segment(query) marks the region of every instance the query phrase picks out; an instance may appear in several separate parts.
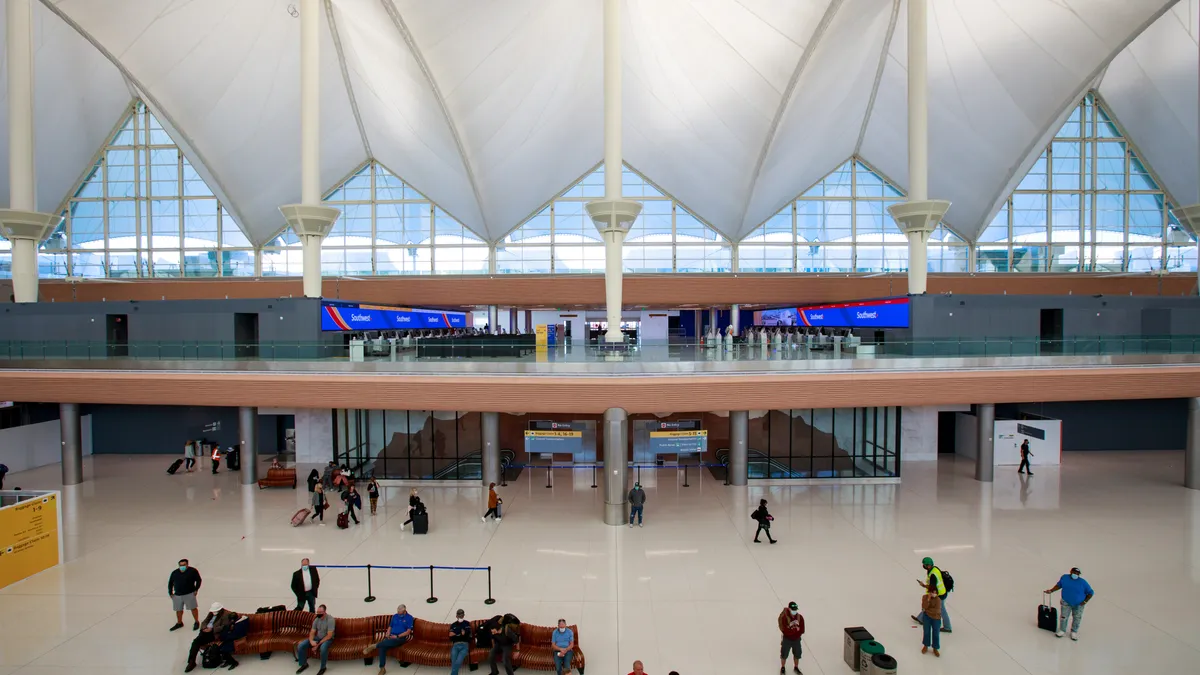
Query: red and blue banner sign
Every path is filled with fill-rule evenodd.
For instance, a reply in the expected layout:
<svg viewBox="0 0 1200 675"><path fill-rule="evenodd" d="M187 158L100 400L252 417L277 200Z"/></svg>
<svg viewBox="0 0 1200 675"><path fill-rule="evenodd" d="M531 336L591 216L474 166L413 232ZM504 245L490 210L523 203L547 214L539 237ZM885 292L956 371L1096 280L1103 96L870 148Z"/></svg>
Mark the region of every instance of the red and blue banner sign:
<svg viewBox="0 0 1200 675"><path fill-rule="evenodd" d="M794 326L851 328L856 327L889 328L905 328L910 327L909 298L896 298L805 306L796 308L785 308L762 311L760 324L768 326Z"/></svg>
<svg viewBox="0 0 1200 675"><path fill-rule="evenodd" d="M322 331L412 330L421 329L450 328L466 328L466 314L462 312L384 306L328 301L322 301Z"/></svg>

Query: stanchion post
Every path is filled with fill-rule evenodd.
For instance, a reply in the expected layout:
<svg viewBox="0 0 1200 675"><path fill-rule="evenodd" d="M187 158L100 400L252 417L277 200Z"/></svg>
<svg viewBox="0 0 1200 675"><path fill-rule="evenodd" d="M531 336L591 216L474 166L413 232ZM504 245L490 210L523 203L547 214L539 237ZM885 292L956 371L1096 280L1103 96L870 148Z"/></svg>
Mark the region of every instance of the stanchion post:
<svg viewBox="0 0 1200 675"><path fill-rule="evenodd" d="M488 597L487 597L484 602L485 605L490 605L495 604L495 600L492 596L492 576L491 578L492 569L490 565L487 568Z"/></svg>
<svg viewBox="0 0 1200 675"><path fill-rule="evenodd" d="M727 460L723 465L725 477L724 483L725 487L730 485L730 480L729 482L730 477L729 464Z"/></svg>
<svg viewBox="0 0 1200 675"><path fill-rule="evenodd" d="M372 568L371 564L367 564L366 567L367 571L368 583L368 595L364 598L364 602L370 603L376 600L375 596L373 595L372 586L371 570Z"/></svg>
<svg viewBox="0 0 1200 675"><path fill-rule="evenodd" d="M688 469L687 464L683 465L684 475L684 483L683 487L690 487L688 480Z"/></svg>
<svg viewBox="0 0 1200 675"><path fill-rule="evenodd" d="M640 483L640 473L641 467L640 465L636 465L637 477L637 482Z"/></svg>
<svg viewBox="0 0 1200 675"><path fill-rule="evenodd" d="M434 594L434 566L430 564L429 568L430 582L430 595L426 601L430 604L435 603L439 600Z"/></svg>
<svg viewBox="0 0 1200 675"><path fill-rule="evenodd" d="M547 464L547 479L546 488L552 488L551 479L552 464Z"/></svg>
<svg viewBox="0 0 1200 675"><path fill-rule="evenodd" d="M593 467L593 479L591 487L593 488L597 488L597 466L594 462Z"/></svg>
<svg viewBox="0 0 1200 675"><path fill-rule="evenodd" d="M507 471L508 467L502 463L501 470L501 487L507 487Z"/></svg>

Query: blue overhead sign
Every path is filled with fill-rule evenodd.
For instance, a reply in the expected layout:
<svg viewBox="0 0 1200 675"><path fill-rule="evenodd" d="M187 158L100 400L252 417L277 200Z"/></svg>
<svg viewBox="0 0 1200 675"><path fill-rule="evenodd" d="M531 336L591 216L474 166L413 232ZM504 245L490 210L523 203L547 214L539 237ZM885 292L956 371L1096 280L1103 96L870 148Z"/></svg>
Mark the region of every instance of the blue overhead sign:
<svg viewBox="0 0 1200 675"><path fill-rule="evenodd" d="M764 310L761 314L761 325L775 326L846 327L906 328L910 326L908 298L889 298L887 299L806 306L797 308L785 308L770 310Z"/></svg>
<svg viewBox="0 0 1200 675"><path fill-rule="evenodd" d="M322 301L322 331L408 330L444 328L466 328L466 313L460 312L382 306L328 301Z"/></svg>

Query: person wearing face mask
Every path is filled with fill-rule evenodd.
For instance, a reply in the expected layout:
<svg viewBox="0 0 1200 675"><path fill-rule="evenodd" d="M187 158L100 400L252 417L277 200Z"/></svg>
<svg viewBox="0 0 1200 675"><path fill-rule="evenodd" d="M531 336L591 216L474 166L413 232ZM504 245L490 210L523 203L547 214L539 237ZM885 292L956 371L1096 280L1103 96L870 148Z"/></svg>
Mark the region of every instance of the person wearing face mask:
<svg viewBox="0 0 1200 675"><path fill-rule="evenodd" d="M630 505L629 526L631 529L634 525L634 519L636 514L638 527L642 527L642 519L644 507L646 500L646 494L639 483L635 483L628 495L628 501Z"/></svg>
<svg viewBox="0 0 1200 675"><path fill-rule="evenodd" d="M378 653L379 668L378 675L385 675L386 669L387 651L402 646L411 639L414 629L414 617L408 613L405 605L401 604L397 608L397 612L391 618L387 635L375 645L370 645L363 650L363 656L368 657L373 651Z"/></svg>
<svg viewBox="0 0 1200 675"><path fill-rule="evenodd" d="M324 604L317 606L316 617L312 625L308 638L298 644L295 651L297 659L300 665L296 672L298 674L308 669L308 660L311 652L319 653L320 659L320 668L317 675L324 675L327 668L328 654L335 636L335 619L327 613L327 608Z"/></svg>
<svg viewBox="0 0 1200 675"><path fill-rule="evenodd" d="M1070 638L1078 641L1078 632L1082 619L1084 607L1094 595L1094 591L1088 582L1082 578L1080 569L1074 566L1068 574L1064 574L1053 588L1046 590L1045 593L1050 594L1061 589L1059 626L1055 636L1059 638L1063 637L1067 627L1068 615L1072 616Z"/></svg>
<svg viewBox="0 0 1200 675"><path fill-rule="evenodd" d="M309 612L315 611L315 604L320 583L320 577L316 568L310 566L308 557L301 560L301 567L292 574L291 589L297 600L295 610L301 610L307 602Z"/></svg>
<svg viewBox="0 0 1200 675"><path fill-rule="evenodd" d="M934 565L932 557L924 557L921 564L927 575L925 580L918 579L918 585L924 589L930 586L934 587L940 600L940 632L952 633L950 618L947 607L948 593L953 590L953 582L941 569ZM925 614L921 613L910 617L919 625L924 625Z"/></svg>
<svg viewBox="0 0 1200 675"><path fill-rule="evenodd" d="M218 641L218 637L227 627L226 615L228 612L220 602L214 602L204 620L203 625L190 647L184 672L190 672L196 668L196 659L202 649Z"/></svg>
<svg viewBox="0 0 1200 675"><path fill-rule="evenodd" d="M449 626L449 637L451 645L451 666L450 675L459 675L460 668L466 661L469 655L472 632L472 626L470 622L465 620L465 611L459 608L456 613L456 621Z"/></svg>
<svg viewBox="0 0 1200 675"><path fill-rule="evenodd" d="M575 637L573 632L567 625L565 619L559 618L557 625L557 629L552 633L551 642L554 663L557 675L569 675L573 658L573 650L575 646Z"/></svg>
<svg viewBox="0 0 1200 675"><path fill-rule="evenodd" d="M203 582L199 573L195 568L190 567L188 559L181 559L178 563L178 567L170 574L168 582L168 590L176 616L176 622L169 630L174 631L183 627L183 613L185 609L190 610L194 621L193 630L199 630L200 626L198 613L197 594Z"/></svg>
<svg viewBox="0 0 1200 675"><path fill-rule="evenodd" d="M800 675L799 661L802 654L802 637L805 631L804 617L798 612L798 606L796 602L790 602L777 618L778 627L781 633L781 666L780 671L781 675L786 674L786 662L789 652L793 655L793 671Z"/></svg>

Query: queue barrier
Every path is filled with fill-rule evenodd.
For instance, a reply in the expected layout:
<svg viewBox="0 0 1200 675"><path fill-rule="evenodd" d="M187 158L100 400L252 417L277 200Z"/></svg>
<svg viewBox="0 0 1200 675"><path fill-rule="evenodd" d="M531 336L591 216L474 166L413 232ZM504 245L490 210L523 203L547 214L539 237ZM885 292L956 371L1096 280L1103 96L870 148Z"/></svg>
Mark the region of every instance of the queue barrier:
<svg viewBox="0 0 1200 675"><path fill-rule="evenodd" d="M429 575L430 593L425 602L432 604L438 601L434 590L435 570L468 571L486 571L487 575L488 596L483 603L487 605L493 605L496 601L492 596L492 566L482 567L446 566L431 565L427 566L405 566L364 564L366 565L312 565L319 569L367 569L367 578L368 592L363 601L369 603L377 600L372 591L372 570L379 569L416 571L414 570L428 571Z"/></svg>
<svg viewBox="0 0 1200 675"><path fill-rule="evenodd" d="M629 466L637 471L637 482L640 482L640 472L642 468L653 469L682 469L684 473L684 482L683 487L690 487L688 480L688 468L725 468L725 485L729 485L729 475L727 464L721 463L676 464L672 465L658 464L635 464ZM553 488L551 477L553 469L581 469L591 468L593 475L592 488L597 488L597 471L600 464L593 463L591 464L572 464L568 465L542 464L512 464L508 468L546 469L547 479L546 488ZM506 472L502 472L502 487L507 487Z"/></svg>

